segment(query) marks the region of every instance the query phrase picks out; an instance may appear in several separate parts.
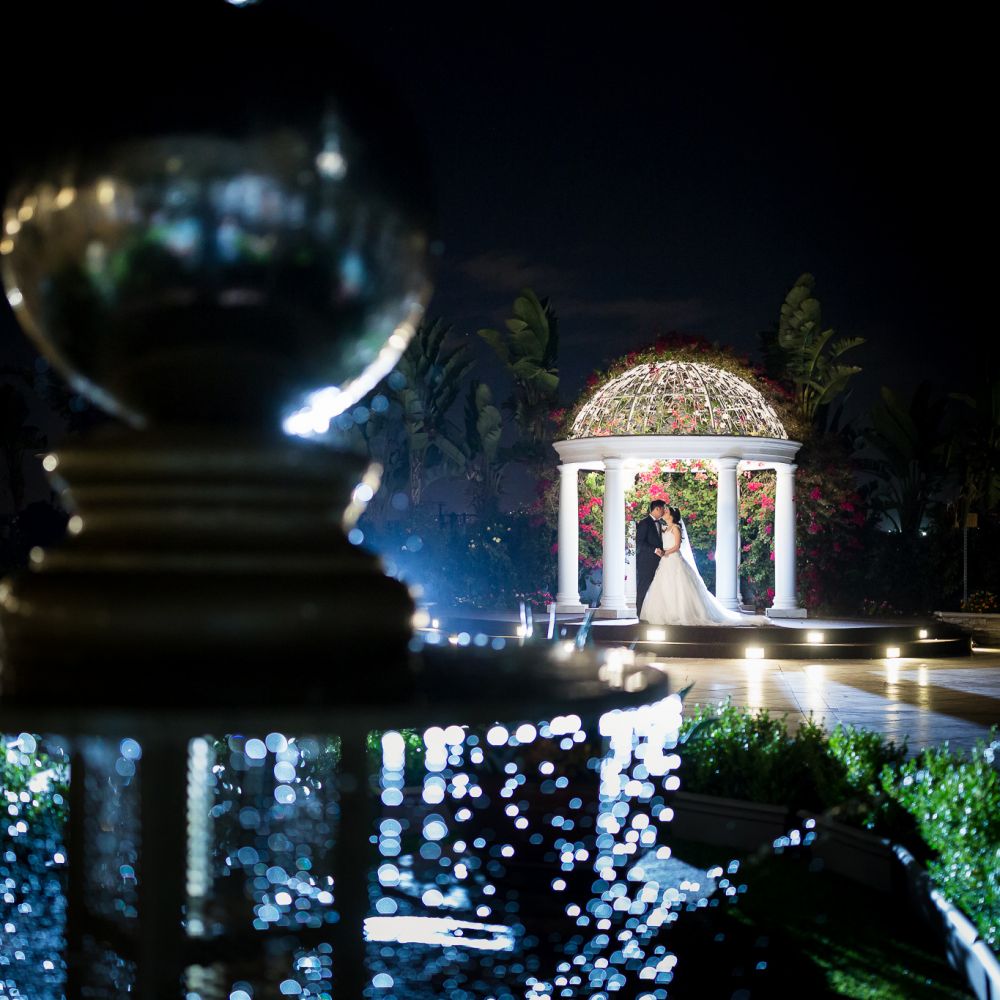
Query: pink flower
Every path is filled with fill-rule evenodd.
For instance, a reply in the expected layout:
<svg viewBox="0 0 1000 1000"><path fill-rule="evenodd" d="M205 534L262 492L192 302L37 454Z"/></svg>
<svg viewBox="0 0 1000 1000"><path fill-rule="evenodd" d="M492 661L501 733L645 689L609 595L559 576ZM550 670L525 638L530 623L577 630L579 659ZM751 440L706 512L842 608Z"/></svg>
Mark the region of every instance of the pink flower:
<svg viewBox="0 0 1000 1000"><path fill-rule="evenodd" d="M553 555L557 554L558 550L558 542L553 543L550 549L550 553Z"/></svg>
<svg viewBox="0 0 1000 1000"><path fill-rule="evenodd" d="M769 560L773 562L774 560L775 562L775 555L773 551L769 553Z"/></svg>
<svg viewBox="0 0 1000 1000"><path fill-rule="evenodd" d="M807 531L811 534L815 534L819 533L821 529L819 525L814 521L809 523Z"/></svg>
<svg viewBox="0 0 1000 1000"><path fill-rule="evenodd" d="M819 487L814 487L810 492L809 496L811 500L817 501L821 499L822 495Z"/></svg>
<svg viewBox="0 0 1000 1000"><path fill-rule="evenodd" d="M708 552L707 557L709 561L714 561L715 559L715 552L716 551L712 550Z"/></svg>

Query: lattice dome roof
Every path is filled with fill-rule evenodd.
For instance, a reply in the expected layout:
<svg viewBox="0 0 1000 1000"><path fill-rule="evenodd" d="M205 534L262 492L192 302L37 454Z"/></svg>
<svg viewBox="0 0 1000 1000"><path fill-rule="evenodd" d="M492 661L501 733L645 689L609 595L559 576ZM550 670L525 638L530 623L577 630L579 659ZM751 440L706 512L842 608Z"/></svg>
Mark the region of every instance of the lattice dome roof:
<svg viewBox="0 0 1000 1000"><path fill-rule="evenodd" d="M708 364L669 361L644 364L628 370L598 389L582 408L574 420L570 439L610 436L661 435L732 436L759 437L788 440L788 435L773 408L756 388L737 376Z"/></svg>

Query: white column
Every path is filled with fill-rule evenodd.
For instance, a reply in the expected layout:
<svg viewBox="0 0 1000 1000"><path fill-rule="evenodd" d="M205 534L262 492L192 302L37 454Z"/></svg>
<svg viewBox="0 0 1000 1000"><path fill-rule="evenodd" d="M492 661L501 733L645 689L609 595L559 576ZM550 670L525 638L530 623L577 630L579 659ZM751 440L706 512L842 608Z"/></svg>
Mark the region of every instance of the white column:
<svg viewBox="0 0 1000 1000"><path fill-rule="evenodd" d="M574 464L563 464L559 466L560 476L560 487L558 529L558 591L556 597L556 612L574 612L583 610L579 593L579 525L578 466Z"/></svg>
<svg viewBox="0 0 1000 1000"><path fill-rule="evenodd" d="M716 564L716 596L723 607L732 610L739 610L736 551L738 531L737 472L737 459L731 458L716 459L718 477L715 560Z"/></svg>
<svg viewBox="0 0 1000 1000"><path fill-rule="evenodd" d="M605 474L603 508L604 533L603 542L603 589L601 607L608 617L622 617L626 609L625 588L625 551L626 545L625 528L623 460L619 458L607 458L605 462Z"/></svg>
<svg viewBox="0 0 1000 1000"><path fill-rule="evenodd" d="M775 597L769 613L776 617L805 617L805 611L797 607L796 592L795 486L795 476L796 464L776 464L776 489L774 542L775 566Z"/></svg>

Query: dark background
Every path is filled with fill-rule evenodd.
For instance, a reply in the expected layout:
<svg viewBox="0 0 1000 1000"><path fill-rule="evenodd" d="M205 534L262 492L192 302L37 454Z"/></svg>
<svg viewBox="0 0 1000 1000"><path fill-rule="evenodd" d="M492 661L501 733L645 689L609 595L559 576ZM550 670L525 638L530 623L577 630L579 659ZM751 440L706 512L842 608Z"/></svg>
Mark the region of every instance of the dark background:
<svg viewBox="0 0 1000 1000"><path fill-rule="evenodd" d="M500 380L474 330L501 323L521 286L551 297L561 320L561 372L567 401L580 392L587 372L662 332L698 333L753 354L758 332L775 322L784 293L802 271L813 271L828 326L869 341L850 356L863 367L849 410L861 415L884 382L906 392L926 377L945 390L968 389L996 355L989 260L992 230L986 37L984 26L958 13L923 14L830 4L799 7L674 4L545 10L519 6L355 6L304 0L282 0L311 33L324 32L371 64L403 98L427 147L422 153L401 142L399 157L427 156L436 194L440 255L431 314L448 319L485 362L479 377ZM7 14L18 57L3 86L17 109L35 107L42 79L72 87L49 52L48 31L67 4L18 9ZM117 45L155 47L159 21L198 15L186 4L92 5L95 33L79 42L100 59ZM29 357L5 304L0 319L3 355ZM144 26L114 42L102 31L124 8ZM296 53L282 50L271 67L246 67L247 73L279 71ZM15 130L3 137L9 152L19 140Z"/></svg>
<svg viewBox="0 0 1000 1000"><path fill-rule="evenodd" d="M412 8L358 14L339 23L328 5L301 5L354 42L403 93L426 140L437 193L443 253L431 311L453 322L462 334L500 322L521 285L551 296L562 321L561 366L567 397L575 395L591 369L669 329L698 333L753 353L758 332L775 321L786 290L803 271L815 273L826 322L841 334L867 338L852 356L864 369L851 405L855 413L867 408L884 382L906 391L927 377L946 389L967 388L996 350L988 303L993 285L983 244L990 232L987 76L982 27L958 17L837 5L724 7L671 4L601 9L600 16L516 8L467 10L463 16L425 16Z"/></svg>

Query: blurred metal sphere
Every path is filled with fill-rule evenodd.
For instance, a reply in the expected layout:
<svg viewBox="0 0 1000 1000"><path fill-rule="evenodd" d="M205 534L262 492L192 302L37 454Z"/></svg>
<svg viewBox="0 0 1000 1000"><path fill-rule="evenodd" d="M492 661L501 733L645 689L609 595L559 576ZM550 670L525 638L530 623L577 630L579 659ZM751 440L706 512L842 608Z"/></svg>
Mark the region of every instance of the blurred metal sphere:
<svg viewBox="0 0 1000 1000"><path fill-rule="evenodd" d="M320 47L301 26L262 17L254 10L214 10L209 17L163 25L168 62L152 67L147 50L124 50L117 63L90 63L79 87L26 122L22 161L7 186L0 257L8 301L41 352L66 374L78 391L135 425L225 425L315 434L386 374L404 349L429 293L426 264L427 206L405 134L397 134L383 95L355 76L328 81L325 65L344 66L326 43Z"/></svg>

